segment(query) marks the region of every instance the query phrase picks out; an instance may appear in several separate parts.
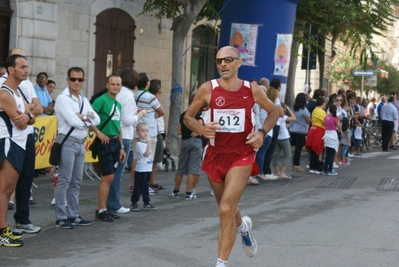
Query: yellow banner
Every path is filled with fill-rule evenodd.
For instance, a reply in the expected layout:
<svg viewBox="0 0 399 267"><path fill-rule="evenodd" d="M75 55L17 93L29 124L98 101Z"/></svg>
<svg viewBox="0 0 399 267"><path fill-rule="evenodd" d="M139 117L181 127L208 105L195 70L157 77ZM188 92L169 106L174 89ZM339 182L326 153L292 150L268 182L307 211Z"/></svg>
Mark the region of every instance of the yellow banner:
<svg viewBox="0 0 399 267"><path fill-rule="evenodd" d="M51 148L57 134L57 122L55 116L41 116L36 118L35 124L33 125L34 129L35 147L36 158L35 161L35 169L40 169L50 167L49 159ZM92 131L89 131L88 137L87 137L85 145L86 153L85 158L85 162L95 162L98 160L93 160L91 156L91 151L89 151L90 145L94 139L95 135Z"/></svg>

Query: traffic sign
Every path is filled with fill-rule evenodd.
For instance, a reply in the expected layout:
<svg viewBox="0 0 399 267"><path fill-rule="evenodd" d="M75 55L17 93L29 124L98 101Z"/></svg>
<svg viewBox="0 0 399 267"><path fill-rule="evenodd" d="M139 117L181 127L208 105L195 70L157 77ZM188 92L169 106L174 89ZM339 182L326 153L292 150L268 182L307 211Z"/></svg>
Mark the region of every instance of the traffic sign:
<svg viewBox="0 0 399 267"><path fill-rule="evenodd" d="M353 72L353 76L372 76L374 75L374 71L372 70L354 70Z"/></svg>

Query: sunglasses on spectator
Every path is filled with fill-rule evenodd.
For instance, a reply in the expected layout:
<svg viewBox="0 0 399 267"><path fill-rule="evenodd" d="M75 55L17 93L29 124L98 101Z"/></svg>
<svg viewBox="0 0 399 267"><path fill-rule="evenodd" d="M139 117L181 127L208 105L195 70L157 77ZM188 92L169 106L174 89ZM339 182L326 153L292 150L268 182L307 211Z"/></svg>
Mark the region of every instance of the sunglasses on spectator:
<svg viewBox="0 0 399 267"><path fill-rule="evenodd" d="M222 64L223 59L225 63L230 63L234 61L234 60L238 60L240 58L230 57L226 57L222 58L216 58L215 61L217 65Z"/></svg>
<svg viewBox="0 0 399 267"><path fill-rule="evenodd" d="M335 101L342 101L342 99L335 99Z"/></svg>
<svg viewBox="0 0 399 267"><path fill-rule="evenodd" d="M72 82L74 82L79 81L77 82L82 82L86 79L82 78L69 77L69 80Z"/></svg>

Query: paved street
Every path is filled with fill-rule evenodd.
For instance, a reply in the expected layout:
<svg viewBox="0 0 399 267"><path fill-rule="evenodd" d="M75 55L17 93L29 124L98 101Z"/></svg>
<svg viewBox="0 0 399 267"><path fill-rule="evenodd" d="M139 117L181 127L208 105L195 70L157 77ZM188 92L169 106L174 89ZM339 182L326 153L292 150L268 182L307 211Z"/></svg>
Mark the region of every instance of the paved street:
<svg viewBox="0 0 399 267"><path fill-rule="evenodd" d="M296 174L292 180L262 181L260 185L247 187L240 203L242 215L249 215L253 221L253 234L258 243L258 254L250 259L243 253L238 237L229 261L229 266L311 267L396 266L399 260L399 170L398 165L399 151L387 152L374 150L352 160L351 166L342 166L337 170L338 176L324 176L306 173ZM151 200L158 207L158 211L129 213L112 223L96 221L94 217L97 201L97 182L85 178L82 185L80 206L82 218L94 220L91 226L76 227L72 230L55 228L54 208L50 206L52 195L52 178L41 175L35 182L40 187L33 192L38 204L31 209L31 220L36 224L43 227L41 232L35 235L23 234L24 246L20 248L0 248L0 266L81 267L119 266L162 267L180 266L201 267L214 267L217 256L217 235L219 224L216 204L209 192L206 176L201 176L197 200L169 199L168 194L173 188L174 172L158 171L157 182L167 187ZM126 172L122 185L122 204L129 206L129 194L130 174ZM305 154L301 160L303 167L307 162ZM13 211L8 213L11 224Z"/></svg>

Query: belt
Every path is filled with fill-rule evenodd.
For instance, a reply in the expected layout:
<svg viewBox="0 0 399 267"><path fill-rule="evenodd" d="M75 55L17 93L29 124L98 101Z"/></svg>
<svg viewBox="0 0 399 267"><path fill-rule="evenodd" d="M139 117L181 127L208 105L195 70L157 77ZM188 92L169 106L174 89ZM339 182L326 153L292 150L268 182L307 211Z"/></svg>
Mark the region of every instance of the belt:
<svg viewBox="0 0 399 267"><path fill-rule="evenodd" d="M86 138L82 139L77 138L70 136L69 135L68 140L81 144L83 144L86 140ZM58 135L62 137L65 138L65 135L64 134L60 134Z"/></svg>
<svg viewBox="0 0 399 267"><path fill-rule="evenodd" d="M119 137L119 135L115 135L117 136L108 136L108 138L113 139L115 139Z"/></svg>

